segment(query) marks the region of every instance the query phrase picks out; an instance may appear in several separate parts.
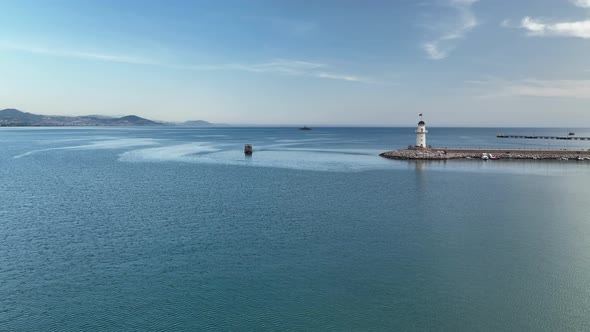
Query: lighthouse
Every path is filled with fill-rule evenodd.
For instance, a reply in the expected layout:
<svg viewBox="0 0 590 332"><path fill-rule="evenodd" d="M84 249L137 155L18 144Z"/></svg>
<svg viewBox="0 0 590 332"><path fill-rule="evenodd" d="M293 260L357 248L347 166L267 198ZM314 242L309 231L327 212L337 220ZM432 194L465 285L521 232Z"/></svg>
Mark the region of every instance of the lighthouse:
<svg viewBox="0 0 590 332"><path fill-rule="evenodd" d="M416 132L416 147L422 148L426 148L427 147L426 142L426 135L428 131L426 130L425 126L425 122L421 120L418 124L418 127L415 132Z"/></svg>

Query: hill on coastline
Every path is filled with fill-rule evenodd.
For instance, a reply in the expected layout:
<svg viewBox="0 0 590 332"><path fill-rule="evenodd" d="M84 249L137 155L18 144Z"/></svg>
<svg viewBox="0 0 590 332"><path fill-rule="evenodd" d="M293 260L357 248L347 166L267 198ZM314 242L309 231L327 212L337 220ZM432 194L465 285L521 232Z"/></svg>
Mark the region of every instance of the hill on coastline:
<svg viewBox="0 0 590 332"><path fill-rule="evenodd" d="M229 126L228 124L212 123L202 120L194 120L192 121L188 121L180 123L179 124L180 126L195 127L225 127Z"/></svg>
<svg viewBox="0 0 590 332"><path fill-rule="evenodd" d="M113 118L101 116L57 116L39 115L25 112L15 109L4 109L0 111L0 126L20 127L35 126L156 126L164 124L134 115L129 115L117 118Z"/></svg>

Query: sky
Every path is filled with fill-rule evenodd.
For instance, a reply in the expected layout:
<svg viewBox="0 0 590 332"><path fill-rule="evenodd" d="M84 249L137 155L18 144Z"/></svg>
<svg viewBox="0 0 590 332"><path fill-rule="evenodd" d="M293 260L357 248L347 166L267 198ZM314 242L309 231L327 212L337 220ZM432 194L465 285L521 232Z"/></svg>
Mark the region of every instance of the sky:
<svg viewBox="0 0 590 332"><path fill-rule="evenodd" d="M137 0L0 0L0 108L15 108L32 113L59 115L136 115L162 121L204 120L229 124L295 125L407 126L415 124L421 112L428 124L434 126L536 126L587 127L590 123L590 0L391 0L387 1L311 0L225 1Z"/></svg>

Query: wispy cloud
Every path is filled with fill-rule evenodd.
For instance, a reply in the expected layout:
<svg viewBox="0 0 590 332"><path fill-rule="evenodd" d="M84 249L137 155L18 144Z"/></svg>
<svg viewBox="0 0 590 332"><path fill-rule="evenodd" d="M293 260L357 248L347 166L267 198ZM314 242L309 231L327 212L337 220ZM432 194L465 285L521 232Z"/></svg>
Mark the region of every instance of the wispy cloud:
<svg viewBox="0 0 590 332"><path fill-rule="evenodd" d="M298 76L362 83L375 83L375 80L365 77L354 75L329 71L330 66L326 64L320 63L297 60L281 59L258 63L240 63L206 64L189 65L167 63L147 58L125 55L66 50L61 50L48 48L24 46L6 43L7 44L0 44L1 49L59 57L130 64L141 65L147 65L179 70L202 71L237 71L255 73L265 73L279 75Z"/></svg>
<svg viewBox="0 0 590 332"><path fill-rule="evenodd" d="M433 39L423 43L422 46L428 57L433 60L439 60L447 58L452 50L456 47L456 40L464 38L466 34L478 25L478 20L472 10L472 5L479 0L449 0L445 5L453 9L454 9L456 17L451 20L451 23L445 23L442 30L443 34ZM428 25L434 26L441 22L432 22Z"/></svg>
<svg viewBox="0 0 590 332"><path fill-rule="evenodd" d="M232 71L230 70L258 73L267 73L294 76L301 76L344 81L362 83L377 83L371 78L347 74L337 73L326 71L331 67L326 64L294 60L279 59L267 62L250 64L238 63L233 63L214 65L190 65L186 66L182 65L166 65L169 67L177 69L183 69L199 71L214 71L219 70Z"/></svg>
<svg viewBox="0 0 590 332"><path fill-rule="evenodd" d="M526 30L529 36L546 37L574 37L588 39L590 38L590 20L554 22L547 22L541 19L537 19L526 16L521 20L519 28ZM590 0L573 0L571 1L576 7L586 8L590 8Z"/></svg>
<svg viewBox="0 0 590 332"><path fill-rule="evenodd" d="M590 38L590 20L567 22L563 22L550 24L528 17L524 17L521 22L521 28L527 30L529 36L548 36L575 37L587 39Z"/></svg>
<svg viewBox="0 0 590 332"><path fill-rule="evenodd" d="M145 58L125 55L109 54L80 51L61 50L38 47L26 46L9 43L4 43L0 45L0 49L3 49L19 51L30 53L45 55L83 59L90 60L96 60L114 62L136 64L155 64L155 62Z"/></svg>
<svg viewBox="0 0 590 332"><path fill-rule="evenodd" d="M590 8L590 0L571 0L572 3L576 6L584 8Z"/></svg>
<svg viewBox="0 0 590 332"><path fill-rule="evenodd" d="M505 20L501 21L500 26L503 27L507 28L511 27L511 21L508 19L503 19Z"/></svg>
<svg viewBox="0 0 590 332"><path fill-rule="evenodd" d="M427 42L422 45L422 46L424 50L427 54L430 59L435 60L440 60L445 58L449 55L447 51L442 51L439 46L440 43L436 41L432 41L434 42Z"/></svg>
<svg viewBox="0 0 590 332"><path fill-rule="evenodd" d="M532 97L555 98L565 98L590 99L590 80L543 80L530 78L517 80L504 80L496 78L488 78L483 80L470 81L464 82L469 86L476 91L476 95L483 97Z"/></svg>
<svg viewBox="0 0 590 332"><path fill-rule="evenodd" d="M312 74L314 75L312 76L319 78L338 80L348 81L353 82L370 83L374 83L374 81L370 79L356 76L342 74L338 74L325 72L317 72Z"/></svg>

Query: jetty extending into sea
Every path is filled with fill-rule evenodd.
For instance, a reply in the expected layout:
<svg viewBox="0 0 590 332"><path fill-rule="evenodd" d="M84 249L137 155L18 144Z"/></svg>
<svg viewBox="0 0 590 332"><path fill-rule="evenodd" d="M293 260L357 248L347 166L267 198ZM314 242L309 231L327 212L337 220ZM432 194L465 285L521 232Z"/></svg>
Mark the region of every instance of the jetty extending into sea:
<svg viewBox="0 0 590 332"><path fill-rule="evenodd" d="M416 144L407 148L385 152L379 155L385 158L400 160L439 160L462 159L481 159L485 160L506 159L555 160L567 160L586 161L590 162L590 150L554 150L532 149L501 149L497 148L483 149L434 148L426 145L426 134L428 133L425 122L420 120L418 127L415 131L416 135ZM498 135L497 138L545 139L563 139L590 140L590 138L582 137L573 137L574 133L570 133L569 137L549 136Z"/></svg>
<svg viewBox="0 0 590 332"><path fill-rule="evenodd" d="M500 138L521 139L532 139L553 140L590 140L590 137L584 137L574 136L573 133L567 136L546 136L524 135L507 135L499 134L495 137Z"/></svg>
<svg viewBox="0 0 590 332"><path fill-rule="evenodd" d="M399 160L439 160L462 159L482 159L482 156L488 156L484 159L502 159L509 160L513 159L548 160L569 160L590 161L590 151L584 150L553 150L515 149L466 149L444 148L426 148L412 147L407 149L402 149L385 152L379 155L385 158Z"/></svg>

